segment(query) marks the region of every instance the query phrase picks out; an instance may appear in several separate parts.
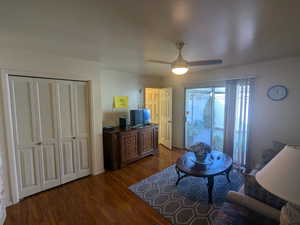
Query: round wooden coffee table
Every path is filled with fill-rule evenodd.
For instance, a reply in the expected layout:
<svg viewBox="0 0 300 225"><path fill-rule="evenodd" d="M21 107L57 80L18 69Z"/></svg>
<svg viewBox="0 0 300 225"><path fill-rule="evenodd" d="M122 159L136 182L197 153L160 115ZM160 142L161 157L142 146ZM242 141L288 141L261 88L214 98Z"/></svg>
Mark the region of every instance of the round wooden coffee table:
<svg viewBox="0 0 300 225"><path fill-rule="evenodd" d="M229 174L231 170L232 166L232 158L228 155L224 153L217 151L213 151L207 156L209 163L205 165L198 163L197 156L196 158L196 153L192 152L188 152L186 153L176 161L176 165L175 168L178 175L178 179L177 180L176 185L178 185L179 181L185 177L190 176L200 177L208 179L207 188L208 186L208 191L209 203L212 203L212 194L214 183L214 177L218 175L226 175L228 182L231 182L229 178Z"/></svg>

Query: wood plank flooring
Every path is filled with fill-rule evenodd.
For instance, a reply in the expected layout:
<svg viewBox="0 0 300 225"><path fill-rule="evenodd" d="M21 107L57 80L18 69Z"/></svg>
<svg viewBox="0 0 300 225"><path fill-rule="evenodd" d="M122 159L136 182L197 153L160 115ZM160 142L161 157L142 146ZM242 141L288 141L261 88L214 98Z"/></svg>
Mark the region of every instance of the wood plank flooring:
<svg viewBox="0 0 300 225"><path fill-rule="evenodd" d="M90 176L61 186L32 196L24 199L19 203L7 208L7 217L5 225L106 225L171 225L168 221L161 216L153 209L129 190L128 186L138 182L143 179L164 169L175 163L176 159L184 152L179 150L170 151L160 145L160 156L151 156L132 164L126 168L116 171L111 171L95 176Z"/></svg>

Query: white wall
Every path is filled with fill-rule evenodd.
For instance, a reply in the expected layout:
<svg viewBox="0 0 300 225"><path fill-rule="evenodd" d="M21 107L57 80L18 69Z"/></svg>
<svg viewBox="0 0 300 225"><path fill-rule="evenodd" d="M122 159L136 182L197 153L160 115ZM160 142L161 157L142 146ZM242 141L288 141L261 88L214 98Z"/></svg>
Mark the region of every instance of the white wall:
<svg viewBox="0 0 300 225"><path fill-rule="evenodd" d="M144 87L162 87L162 78L154 76L147 76L147 77L136 74L114 71L107 70L103 70L101 73L101 82L102 86L101 91L102 100L103 118L103 125L106 126L107 125L114 126L118 125L118 119L120 115L127 115L129 109L136 109L143 106L144 102ZM129 105L128 110L117 109L113 109L113 96L128 96L129 101Z"/></svg>
<svg viewBox="0 0 300 225"><path fill-rule="evenodd" d="M165 86L170 86L174 88L173 105L173 119L174 123L173 130L173 136L174 146L179 147L184 147L184 88L189 87L193 87L213 81L220 81L228 79L252 76L256 76L256 89L255 100L254 119L250 147L252 162L255 163L260 159L261 153L265 149L270 148L272 144L272 140L278 140L287 143L300 144L300 138L299 134L300 122L299 116L300 112L300 58L290 58L292 59L277 60L254 64L233 67L209 71L203 71L191 74L181 77L177 77L173 75L168 76L165 80ZM287 85L290 94L286 100L277 102L269 100L266 95L268 88L276 84Z"/></svg>

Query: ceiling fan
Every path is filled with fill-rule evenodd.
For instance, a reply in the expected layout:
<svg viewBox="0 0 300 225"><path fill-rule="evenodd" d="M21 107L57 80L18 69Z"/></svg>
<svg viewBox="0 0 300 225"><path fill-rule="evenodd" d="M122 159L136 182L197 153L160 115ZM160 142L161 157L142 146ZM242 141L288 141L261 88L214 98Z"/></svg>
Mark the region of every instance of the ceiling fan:
<svg viewBox="0 0 300 225"><path fill-rule="evenodd" d="M166 64L171 65L171 69L174 74L179 75L183 75L188 72L189 68L189 67L196 66L210 65L221 64L223 60L219 59L206 60L192 61L186 61L182 56L182 50L185 44L183 41L178 41L177 43L176 41L176 46L179 52L179 53L175 61L171 62L169 62L158 60L147 60L148 62Z"/></svg>

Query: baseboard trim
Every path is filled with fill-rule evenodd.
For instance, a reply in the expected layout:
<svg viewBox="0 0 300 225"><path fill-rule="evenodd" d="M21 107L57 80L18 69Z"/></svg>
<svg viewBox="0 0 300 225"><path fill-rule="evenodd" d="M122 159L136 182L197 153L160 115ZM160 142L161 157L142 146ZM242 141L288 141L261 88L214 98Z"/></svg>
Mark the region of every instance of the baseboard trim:
<svg viewBox="0 0 300 225"><path fill-rule="evenodd" d="M6 207L8 207L12 205L17 204L12 202L13 201L7 200L6 203Z"/></svg>
<svg viewBox="0 0 300 225"><path fill-rule="evenodd" d="M4 209L3 215L1 215L0 221L0 225L3 225L5 221L6 217L6 212Z"/></svg>
<svg viewBox="0 0 300 225"><path fill-rule="evenodd" d="M95 171L92 172L92 174L93 176L98 175L105 172L105 170L103 167L102 169Z"/></svg>

